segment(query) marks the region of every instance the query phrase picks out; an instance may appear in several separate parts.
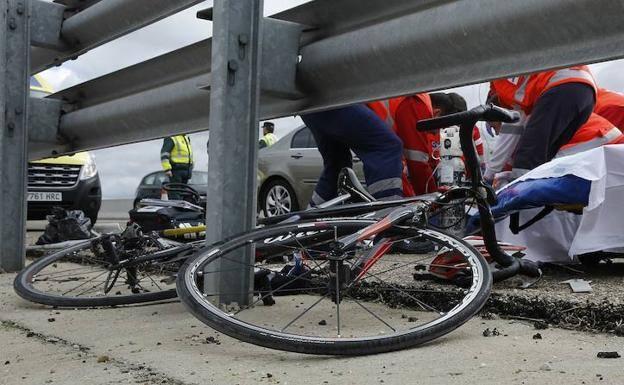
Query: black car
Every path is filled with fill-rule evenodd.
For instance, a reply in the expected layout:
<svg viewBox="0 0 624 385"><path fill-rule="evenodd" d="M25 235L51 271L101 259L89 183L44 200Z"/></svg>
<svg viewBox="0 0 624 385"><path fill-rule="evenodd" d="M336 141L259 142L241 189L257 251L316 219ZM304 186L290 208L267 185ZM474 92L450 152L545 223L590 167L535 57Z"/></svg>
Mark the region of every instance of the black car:
<svg viewBox="0 0 624 385"><path fill-rule="evenodd" d="M156 171L144 176L139 185L136 191L134 203L135 208L140 201L140 200L148 198L153 199L161 199L161 188L163 183L168 181L168 178L163 171ZM198 191L200 195L205 196L207 192L208 173L205 171L193 171L191 180L189 181L188 185Z"/></svg>
<svg viewBox="0 0 624 385"><path fill-rule="evenodd" d="M82 210L86 217L90 218L92 225L96 222L101 204L102 194L100 179L94 158L87 151L75 154L29 162L28 167L28 190L27 195L28 207L27 214L29 220L41 220L51 213L53 207L57 206L67 210Z"/></svg>

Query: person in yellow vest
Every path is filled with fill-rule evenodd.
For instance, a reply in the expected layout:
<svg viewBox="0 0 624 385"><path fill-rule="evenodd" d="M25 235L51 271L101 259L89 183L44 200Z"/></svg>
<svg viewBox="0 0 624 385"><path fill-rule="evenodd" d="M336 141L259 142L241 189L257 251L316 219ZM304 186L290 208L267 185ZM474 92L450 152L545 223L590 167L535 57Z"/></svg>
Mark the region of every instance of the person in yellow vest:
<svg viewBox="0 0 624 385"><path fill-rule="evenodd" d="M187 135L178 135L165 138L161 150L161 163L166 175L167 175L172 183L188 183L188 182L192 175L193 163L193 157L190 139Z"/></svg>
<svg viewBox="0 0 624 385"><path fill-rule="evenodd" d="M259 147L260 149L271 146L277 141L277 137L273 134L274 130L274 123L270 122L265 122L262 127L263 129L263 136L259 141Z"/></svg>

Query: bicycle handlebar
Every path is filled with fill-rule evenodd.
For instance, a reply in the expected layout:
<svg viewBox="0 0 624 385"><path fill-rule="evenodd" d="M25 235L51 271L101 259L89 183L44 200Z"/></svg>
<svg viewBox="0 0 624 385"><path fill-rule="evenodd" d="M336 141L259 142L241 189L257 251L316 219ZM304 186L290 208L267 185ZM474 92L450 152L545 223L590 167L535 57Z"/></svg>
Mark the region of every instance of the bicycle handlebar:
<svg viewBox="0 0 624 385"><path fill-rule="evenodd" d="M472 178L472 188L476 193L477 200L483 237L486 248L494 260L504 268L492 273L496 282L515 275L519 272L532 276L538 276L542 274L536 265L525 261L521 262L516 258L505 253L498 244L495 232L495 223L489 205L496 202L496 196L491 187L483 183L481 171L475 146L472 137L474 125L479 121L498 121L508 123L514 123L520 121L520 114L514 111L507 110L490 104L479 106L467 111L426 120L418 121L416 128L420 131L430 131L457 125L460 125L460 144L466 160L466 167Z"/></svg>
<svg viewBox="0 0 624 385"><path fill-rule="evenodd" d="M485 121L498 121L506 123L514 123L520 121L520 115L518 112L509 110L490 104L476 107L470 110L444 116L418 121L417 128L420 131L430 131L457 125L460 126L468 122Z"/></svg>

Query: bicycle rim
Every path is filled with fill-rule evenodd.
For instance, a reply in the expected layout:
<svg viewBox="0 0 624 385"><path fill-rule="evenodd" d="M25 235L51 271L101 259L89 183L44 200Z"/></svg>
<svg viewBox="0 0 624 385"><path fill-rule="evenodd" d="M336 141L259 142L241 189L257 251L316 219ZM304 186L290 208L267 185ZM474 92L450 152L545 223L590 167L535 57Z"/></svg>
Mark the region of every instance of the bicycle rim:
<svg viewBox="0 0 624 385"><path fill-rule="evenodd" d="M406 348L429 341L453 330L478 312L487 299L491 286L491 277L484 259L476 250L457 238L435 230L411 228L388 232L384 237L366 240L348 253L339 267L329 254L330 245L335 239L362 229L375 222L364 220L340 220L304 223L270 227L239 236L221 245L205 249L183 266L178 278L177 290L180 298L194 315L209 326L240 340L275 349L314 354L356 355L378 353ZM231 288L212 284L217 288L203 289L206 282L231 271L233 261L241 268L251 269L252 263L242 263L232 257L251 244L255 245L256 255L272 255L269 261L255 261L252 266L259 271L268 271L283 280L269 288L257 286L246 294L253 298L248 306L240 306L236 303L215 304L215 298L231 297ZM432 265L439 262L441 252L454 254L453 264L443 268L459 274L467 286L463 288L441 281L439 276L418 274L422 270L439 273L441 267ZM436 244L439 251L422 254L409 254L392 251L397 244L413 239L426 239ZM279 272L284 270L284 257L291 258L295 251L305 256L305 272L285 280ZM359 279L364 264L376 257L380 257ZM269 294L276 303L271 306L263 305ZM348 274L332 273L332 263L334 271L350 270ZM230 271L214 269L219 264ZM387 243L389 249L379 251Z"/></svg>
<svg viewBox="0 0 624 385"><path fill-rule="evenodd" d="M186 246L161 250L154 244L146 244L141 249L125 255L125 259L141 258L141 263L128 263L122 268L114 267L99 247L100 238L96 238L43 257L33 262L17 275L13 285L18 295L30 301L57 307L87 307L112 306L166 300L176 297L175 286L175 276L182 262L173 259L176 253L187 248Z"/></svg>

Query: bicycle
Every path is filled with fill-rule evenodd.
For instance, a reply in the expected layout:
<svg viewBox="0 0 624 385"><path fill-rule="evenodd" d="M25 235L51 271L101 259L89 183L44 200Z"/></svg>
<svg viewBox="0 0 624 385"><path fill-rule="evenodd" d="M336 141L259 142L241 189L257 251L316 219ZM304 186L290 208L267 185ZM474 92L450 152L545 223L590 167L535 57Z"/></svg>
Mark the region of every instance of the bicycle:
<svg viewBox="0 0 624 385"><path fill-rule="evenodd" d="M490 206L496 199L493 190L482 181L472 137L472 129L478 120L514 122L520 117L515 113L488 104L465 112L419 122L417 130L431 130L454 125L460 125L460 139L472 180L470 187L453 188L440 196L390 202L384 208L392 211L378 219L352 218L383 207L383 201L297 213L298 222L273 225L286 218L269 218L271 226L244 233L199 250L184 263L177 277L178 296L193 315L212 328L239 340L270 348L309 354L354 355L379 353L407 348L427 342L448 333L467 321L479 311L489 296L493 279L503 279L521 272L532 275L539 274L537 267L529 262L518 260L504 253L497 244ZM428 227L429 212L456 201L472 202L478 206L485 245L490 255L502 268L492 274L482 255L462 239ZM392 244L415 238L426 238L445 250L453 251L454 259L440 267L452 271L461 285L453 286L432 281L413 280L414 270L431 263L437 255L390 254ZM295 273L263 289L236 290L229 288L236 276L232 273L241 269L254 269L270 276L292 272L296 268ZM254 248L255 262L240 258L249 248ZM296 261L284 271L284 259ZM238 304L239 299L246 300L250 304ZM215 284L219 279L229 285ZM266 300L282 296L276 302Z"/></svg>
<svg viewBox="0 0 624 385"><path fill-rule="evenodd" d="M108 234L89 239L40 258L21 271L14 280L14 289L19 296L29 301L55 307L69 307L74 308L115 306L167 300L177 298L174 284L178 269L187 257L205 245L201 236L206 226L188 223L172 229L172 223L160 221L156 209L173 205L191 213L187 216L196 219L193 214L204 210L198 206L199 194L187 185L170 184L164 189L183 195L187 201L183 202L145 199L140 202L150 208L142 215L135 214L135 222L131 224L120 234ZM322 205L319 209L327 208L348 201L372 202L373 199L359 182L353 172L348 170L340 179L341 196ZM297 221L297 216L287 216L278 220ZM260 224L273 222L275 218L260 219ZM143 232L143 228L156 231ZM378 207L388 207L387 203Z"/></svg>
<svg viewBox="0 0 624 385"><path fill-rule="evenodd" d="M200 194L189 186L181 184L167 184L163 188L169 192L174 192L184 197L185 201L168 201L145 199L140 202L150 207L143 213L136 214L133 222L120 234L107 234L86 240L38 259L19 273L14 281L14 289L19 296L32 302L58 307L93 307L114 306L176 299L175 276L184 259L203 241L186 243L174 241L170 239L183 240L187 237L196 240L205 227L193 226L183 218L204 218L204 210L200 206ZM173 205L183 214L181 223L162 220L156 209ZM139 226L137 222L145 223L144 227ZM144 233L143 229L156 230Z"/></svg>

